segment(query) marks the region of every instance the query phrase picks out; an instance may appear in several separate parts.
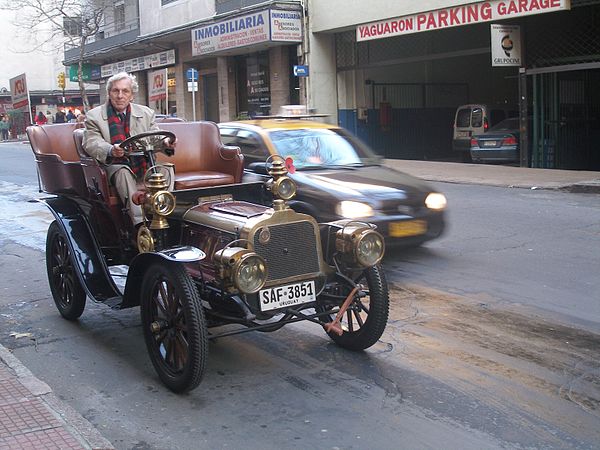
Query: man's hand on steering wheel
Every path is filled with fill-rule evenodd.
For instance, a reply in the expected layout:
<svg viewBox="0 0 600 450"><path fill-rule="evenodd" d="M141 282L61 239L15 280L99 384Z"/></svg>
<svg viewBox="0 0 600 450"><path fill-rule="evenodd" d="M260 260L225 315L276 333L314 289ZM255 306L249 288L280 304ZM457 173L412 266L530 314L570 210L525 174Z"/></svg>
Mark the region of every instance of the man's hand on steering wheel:
<svg viewBox="0 0 600 450"><path fill-rule="evenodd" d="M113 157L118 158L125 156L125 149L123 148L118 144L114 144L110 151L109 156Z"/></svg>
<svg viewBox="0 0 600 450"><path fill-rule="evenodd" d="M157 130L140 133L129 137L118 145L124 151L123 155L128 156L133 152L163 151L169 156L173 154L176 143L176 138L174 133L163 130ZM118 156L114 152L112 156Z"/></svg>
<svg viewBox="0 0 600 450"><path fill-rule="evenodd" d="M175 148L177 143L177 139L174 135L173 138L169 137L166 137L163 141L164 153L168 156L173 156L175 152Z"/></svg>

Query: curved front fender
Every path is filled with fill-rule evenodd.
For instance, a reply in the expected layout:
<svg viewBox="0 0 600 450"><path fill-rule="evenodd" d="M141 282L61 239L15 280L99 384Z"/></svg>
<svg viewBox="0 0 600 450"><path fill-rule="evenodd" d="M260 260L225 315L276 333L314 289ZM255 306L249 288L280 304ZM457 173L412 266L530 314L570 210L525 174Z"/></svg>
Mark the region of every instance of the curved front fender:
<svg viewBox="0 0 600 450"><path fill-rule="evenodd" d="M121 293L111 277L102 253L94 237L86 216L76 202L65 197L58 196L38 200L47 206L55 217L56 221L66 237L73 259L73 265L76 269L78 277L87 295L95 301L104 303L114 308L118 308L121 302Z"/></svg>
<svg viewBox="0 0 600 450"><path fill-rule="evenodd" d="M121 309L137 306L140 304L140 295L141 287L144 275L148 267L155 262L165 261L181 263L186 263L199 261L205 257L205 253L195 247L188 246L180 247L167 249L157 252L142 253L135 256L131 262L129 268L123 301Z"/></svg>

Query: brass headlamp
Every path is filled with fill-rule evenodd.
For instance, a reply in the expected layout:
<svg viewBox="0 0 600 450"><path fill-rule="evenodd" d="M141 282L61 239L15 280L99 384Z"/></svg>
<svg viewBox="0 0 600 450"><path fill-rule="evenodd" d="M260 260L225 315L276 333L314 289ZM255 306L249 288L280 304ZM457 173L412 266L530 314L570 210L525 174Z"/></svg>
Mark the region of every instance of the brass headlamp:
<svg viewBox="0 0 600 450"><path fill-rule="evenodd" d="M287 176L288 171L282 158L278 157L273 159L272 163L268 170L269 175L273 178L272 184L269 187L274 197L285 201L289 200L295 196L297 188L295 182Z"/></svg>
<svg viewBox="0 0 600 450"><path fill-rule="evenodd" d="M170 215L174 210L176 204L174 195L170 192L166 190L168 188L168 184L163 173L159 172L153 172L146 180L145 184L148 191L144 200L144 210L152 214L152 221L150 225L150 230L158 230L168 228L169 226L166 216Z"/></svg>
<svg viewBox="0 0 600 450"><path fill-rule="evenodd" d="M368 224L360 222L356 222L350 221L344 227L337 231L336 236L336 250L341 253L343 258L352 265L357 265L361 267L370 267L379 263L384 255L385 249L385 245L383 236Z"/></svg>
<svg viewBox="0 0 600 450"><path fill-rule="evenodd" d="M141 252L150 252L155 250L155 238L151 230L160 230L168 228L169 226L166 216L170 215L174 210L176 203L174 195L171 192L167 191L168 183L164 173L149 170L145 178L144 183L147 190L140 201L145 215L152 215L152 219L149 228L145 225L141 226L138 231L137 240L138 250Z"/></svg>
<svg viewBox="0 0 600 450"><path fill-rule="evenodd" d="M253 251L240 247L234 247L230 246L222 249L214 253L214 260L220 272L219 275L225 282L227 288L234 288L243 293L249 294L259 291L264 285L267 279L268 272L266 263L264 259Z"/></svg>

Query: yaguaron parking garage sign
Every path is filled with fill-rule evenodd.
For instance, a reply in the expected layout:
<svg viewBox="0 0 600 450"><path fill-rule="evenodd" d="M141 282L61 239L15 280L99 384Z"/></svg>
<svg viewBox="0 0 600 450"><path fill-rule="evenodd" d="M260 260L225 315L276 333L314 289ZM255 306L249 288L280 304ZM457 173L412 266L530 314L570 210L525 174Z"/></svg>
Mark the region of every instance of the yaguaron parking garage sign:
<svg viewBox="0 0 600 450"><path fill-rule="evenodd" d="M570 0L511 0L507 1L499 1L481 2L400 17L358 26L356 32L356 41L363 41L415 33L472 24L513 18L523 16L570 9Z"/></svg>
<svg viewBox="0 0 600 450"><path fill-rule="evenodd" d="M203 26L192 30L192 54L196 56L208 54L230 49L269 41L288 42L302 42L302 15L299 11L277 10L264 10L258 12Z"/></svg>

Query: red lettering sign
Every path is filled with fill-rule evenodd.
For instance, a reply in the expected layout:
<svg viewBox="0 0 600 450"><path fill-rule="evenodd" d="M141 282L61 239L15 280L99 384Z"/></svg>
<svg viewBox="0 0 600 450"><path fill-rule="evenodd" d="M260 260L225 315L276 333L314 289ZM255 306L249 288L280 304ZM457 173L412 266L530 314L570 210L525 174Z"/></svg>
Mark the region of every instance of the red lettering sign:
<svg viewBox="0 0 600 450"><path fill-rule="evenodd" d="M534 14L570 9L570 0L510 0L506 1L494 0L487 2L475 3L415 14L410 16L400 17L364 25L357 26L356 41L362 41L380 38L466 25Z"/></svg>

